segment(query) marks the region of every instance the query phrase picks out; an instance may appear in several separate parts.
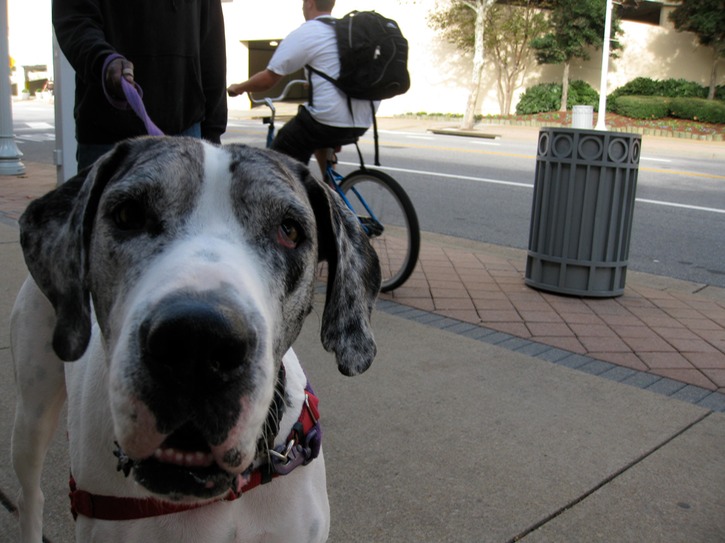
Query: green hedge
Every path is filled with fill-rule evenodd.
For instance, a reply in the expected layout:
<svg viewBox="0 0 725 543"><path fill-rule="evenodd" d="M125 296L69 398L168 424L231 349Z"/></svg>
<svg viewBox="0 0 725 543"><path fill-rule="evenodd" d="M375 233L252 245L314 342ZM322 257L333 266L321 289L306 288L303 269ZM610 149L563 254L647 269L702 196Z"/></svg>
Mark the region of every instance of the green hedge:
<svg viewBox="0 0 725 543"><path fill-rule="evenodd" d="M614 113L636 119L660 119L668 116L670 111L669 105L670 99L656 96L633 96L625 95L617 98L609 103L609 109Z"/></svg>
<svg viewBox="0 0 725 543"><path fill-rule="evenodd" d="M631 96L626 95L617 97L611 104L611 110L615 113L628 117L638 119L658 119L668 117L673 117L693 121L725 124L725 102L718 100L709 100L702 98L683 97L677 98L672 98L657 96Z"/></svg>
<svg viewBox="0 0 725 543"><path fill-rule="evenodd" d="M608 97L607 109L614 113L637 119L656 119L671 117L702 122L725 124L725 87L718 87L715 100L706 100L708 88L694 82L681 79L656 80L651 78L639 77L616 89ZM561 100L561 83L544 83L527 88L521 97L516 107L517 115L524 115L558 111ZM596 112L598 108L599 95L596 90L583 80L570 81L567 109L571 109L573 105L593 105Z"/></svg>
<svg viewBox="0 0 725 543"><path fill-rule="evenodd" d="M559 109L561 103L562 85L557 83L543 83L527 88L520 98L516 108L516 114L521 115L532 114L555 111ZM599 95L589 84L581 80L570 81L567 102L567 109L571 109L573 105L593 105L596 111L598 107Z"/></svg>
<svg viewBox="0 0 725 543"><path fill-rule="evenodd" d="M725 124L725 103L721 100L709 100L702 98L673 98L670 103L670 115L673 117L701 122L705 122L721 124Z"/></svg>
<svg viewBox="0 0 725 543"><path fill-rule="evenodd" d="M638 77L619 87L608 95L608 100L614 100L620 96L658 96L674 98L688 97L697 98L706 98L710 89L695 82L682 79L673 79L659 80L643 77ZM725 99L725 87L721 86L716 89L716 99Z"/></svg>

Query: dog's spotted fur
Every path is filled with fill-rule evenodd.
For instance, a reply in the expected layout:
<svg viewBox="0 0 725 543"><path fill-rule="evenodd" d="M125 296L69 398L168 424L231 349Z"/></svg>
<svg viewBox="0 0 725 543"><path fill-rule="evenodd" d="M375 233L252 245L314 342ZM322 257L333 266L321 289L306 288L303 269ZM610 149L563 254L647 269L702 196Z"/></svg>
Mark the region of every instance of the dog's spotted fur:
<svg viewBox="0 0 725 543"><path fill-rule="evenodd" d="M223 494L255 460L275 388L280 363L287 369L286 406L275 445L283 441L301 408L305 378L290 348L312 306L316 262L328 261L329 275L321 335L324 348L335 352L340 372L350 376L367 370L376 352L369 318L381 279L377 259L356 219L333 192L312 177L304 166L279 154L238 145L219 147L186 138L142 138L121 143L91 169L31 204L21 219L21 242L31 276L18 297L12 320L12 345L19 391L12 457L22 488L20 503L22 537L25 542L41 540L42 508L38 467L64 399L63 375L55 371L61 361L75 361L66 365L71 465L79 487L94 493L134 497L154 496L171 501L203 501ZM79 517L77 539L105 541L251 541L265 533L273 541L292 541L309 532L309 541L325 540L329 523L322 459L231 504L219 503L175 516L174 522L146 520L110 524ZM191 435L207 449L213 474L164 465L151 457L161 448L171 451ZM133 465L132 479L115 472L114 441ZM308 505L294 504L294 496L303 497ZM41 348L45 335L53 351ZM300 509L288 517L287 506Z"/></svg>

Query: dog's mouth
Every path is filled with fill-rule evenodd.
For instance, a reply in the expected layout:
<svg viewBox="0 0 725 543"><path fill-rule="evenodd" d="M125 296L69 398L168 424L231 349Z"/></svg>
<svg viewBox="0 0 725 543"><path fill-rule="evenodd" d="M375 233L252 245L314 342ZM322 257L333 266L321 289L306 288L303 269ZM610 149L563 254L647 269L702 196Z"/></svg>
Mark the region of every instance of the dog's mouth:
<svg viewBox="0 0 725 543"><path fill-rule="evenodd" d="M194 497L202 499L210 499L224 494L231 490L238 494L248 479L244 474L233 474L221 468L215 461L208 443L198 429L192 423L186 423L167 437L150 457L139 461L128 459L120 448L115 453L119 460L117 468L127 475L132 472L135 480L151 492L165 496L172 500L180 500L187 497Z"/></svg>

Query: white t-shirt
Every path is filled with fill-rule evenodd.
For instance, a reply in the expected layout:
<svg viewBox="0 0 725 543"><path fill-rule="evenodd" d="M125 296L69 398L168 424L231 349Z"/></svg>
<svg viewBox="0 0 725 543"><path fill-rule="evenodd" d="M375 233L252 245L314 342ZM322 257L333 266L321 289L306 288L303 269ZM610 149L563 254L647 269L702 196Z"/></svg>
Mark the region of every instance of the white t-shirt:
<svg viewBox="0 0 725 543"><path fill-rule="evenodd" d="M340 70L340 64L335 31L332 26L315 19L307 21L287 36L279 45L267 67L270 71L282 76L286 76L308 65L328 75L334 79L338 77ZM308 78L312 87L312 105L306 106L313 118L322 124L339 127L352 127L367 128L372 124L373 118L369 101L352 99L352 116L348 104L347 96L331 83L314 72L308 72Z"/></svg>

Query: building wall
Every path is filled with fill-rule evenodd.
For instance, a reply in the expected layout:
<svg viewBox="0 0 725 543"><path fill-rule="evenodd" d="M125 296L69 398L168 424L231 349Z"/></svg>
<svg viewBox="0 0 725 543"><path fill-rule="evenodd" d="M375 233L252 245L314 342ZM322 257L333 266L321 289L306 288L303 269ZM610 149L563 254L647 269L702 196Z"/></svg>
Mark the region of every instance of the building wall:
<svg viewBox="0 0 725 543"><path fill-rule="evenodd" d="M35 65L46 64L50 69L53 61L51 11L51 0L8 0L8 35L9 53L14 59L18 70L22 71L22 65Z"/></svg>
<svg viewBox="0 0 725 543"><path fill-rule="evenodd" d="M382 102L380 115L420 112L433 113L463 113L467 101L471 58L451 45L441 41L427 23L427 16L437 0L337 0L335 14L340 15L352 10L374 9L398 21L410 44L409 68L411 75L411 89L407 94ZM709 85L711 57L709 50L698 48L694 34L676 32L666 21L666 14L663 9L663 20L668 27L624 21L621 41L625 46L618 59L610 59L607 86L609 92L640 75L658 79L683 78ZM227 37L229 42L230 80L244 80L248 73L248 52L242 42L249 40L279 39L302 23L301 2L286 0L267 0L263 8L237 0L227 6ZM500 111L495 69L490 63L485 70L478 111L484 114L496 114ZM571 78L585 80L599 90L601 74L601 51L592 50L590 62L577 61L572 65ZM523 85L517 92L513 102L513 108L526 87L541 82L560 82L562 73L562 66L538 66L532 61ZM720 84L725 84L725 62L721 62ZM274 13L275 17L266 17L263 13Z"/></svg>
<svg viewBox="0 0 725 543"><path fill-rule="evenodd" d="M335 14L340 15L352 10L374 9L398 21L410 44L409 68L411 75L411 89L407 94L383 102L379 114L388 115L414 112L439 113L463 113L467 100L470 77L470 56L441 41L427 23L427 16L438 0L337 0ZM624 34L621 40L625 47L619 59L610 61L607 87L609 91L641 75L660 79L683 78L709 85L711 50L696 47L695 35L677 32L670 28L623 21ZM228 77L229 83L245 80L249 74L249 52L245 43L256 40L279 40L303 22L300 0L267 0L261 3L244 0L226 0L223 5L226 26ZM18 66L34 64L52 64L50 12L51 0L9 0L10 52ZM495 69L490 65L486 68L478 112L486 114L499 114ZM601 66L601 52L592 51L592 61L574 63L571 73L572 79L583 79L599 89ZM561 81L561 66L537 66L532 64L524 84L513 101L514 107L525 87L536 83ZM725 62L721 62L719 84L725 84ZM247 100L238 100L235 107L246 107Z"/></svg>

